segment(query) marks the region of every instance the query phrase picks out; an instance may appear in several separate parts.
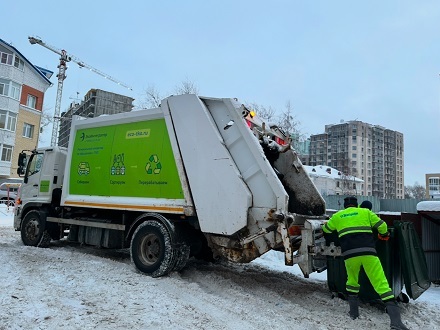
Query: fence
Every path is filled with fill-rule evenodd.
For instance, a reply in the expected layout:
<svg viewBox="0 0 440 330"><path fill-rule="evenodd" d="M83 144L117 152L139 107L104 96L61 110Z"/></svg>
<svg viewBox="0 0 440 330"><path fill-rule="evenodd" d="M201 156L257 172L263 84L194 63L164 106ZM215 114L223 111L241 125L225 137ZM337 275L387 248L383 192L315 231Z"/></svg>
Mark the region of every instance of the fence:
<svg viewBox="0 0 440 330"><path fill-rule="evenodd" d="M373 205L373 212L387 211L392 212L417 213L417 204L423 199L381 199L377 197L371 196L356 196L358 200L358 204L361 204L365 200L369 200ZM348 196L344 195L332 195L330 196L323 196L326 203L326 209L335 210L343 210L344 198Z"/></svg>

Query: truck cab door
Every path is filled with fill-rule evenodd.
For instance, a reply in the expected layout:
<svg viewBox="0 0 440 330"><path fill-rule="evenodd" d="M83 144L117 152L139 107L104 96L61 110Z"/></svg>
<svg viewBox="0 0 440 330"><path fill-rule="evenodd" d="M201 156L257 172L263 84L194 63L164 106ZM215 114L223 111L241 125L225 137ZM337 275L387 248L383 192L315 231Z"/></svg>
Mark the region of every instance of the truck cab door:
<svg viewBox="0 0 440 330"><path fill-rule="evenodd" d="M47 155L44 153L35 153L31 155L25 176L24 183L21 188L21 197L24 203L28 199L39 202L45 202L51 199L49 185L50 187L50 178L45 178L43 171L43 166L47 159L45 159Z"/></svg>

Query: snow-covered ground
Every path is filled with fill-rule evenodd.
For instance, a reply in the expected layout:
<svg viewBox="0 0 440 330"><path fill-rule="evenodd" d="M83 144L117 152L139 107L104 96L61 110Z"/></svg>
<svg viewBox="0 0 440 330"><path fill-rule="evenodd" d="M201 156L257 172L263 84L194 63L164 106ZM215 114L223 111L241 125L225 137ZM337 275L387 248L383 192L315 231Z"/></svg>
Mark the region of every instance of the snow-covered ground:
<svg viewBox="0 0 440 330"><path fill-rule="evenodd" d="M346 302L338 298L332 299L327 287L325 273L314 274L308 279L303 278L297 267L285 267L282 253L270 252L249 264L214 264L191 260L182 272L159 278L152 278L138 273L132 265L127 251L98 249L69 244L63 241L52 243L48 249L23 246L19 233L13 230L12 208L0 205L0 303L0 329L174 329L270 329L274 328L318 330L331 329L389 329L389 318L385 313L369 305L362 305L360 319L352 320L347 316L348 307ZM407 304L402 304L402 319L412 329L440 329L440 287L432 285L420 298Z"/></svg>

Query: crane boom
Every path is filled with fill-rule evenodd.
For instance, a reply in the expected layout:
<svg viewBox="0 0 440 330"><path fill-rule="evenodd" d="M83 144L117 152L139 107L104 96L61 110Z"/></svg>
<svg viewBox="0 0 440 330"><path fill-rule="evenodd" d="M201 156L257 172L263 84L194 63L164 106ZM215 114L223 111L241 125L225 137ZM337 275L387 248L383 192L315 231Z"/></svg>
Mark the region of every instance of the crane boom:
<svg viewBox="0 0 440 330"><path fill-rule="evenodd" d="M67 69L66 63L71 61L75 63L80 67L89 69L90 71L102 76L107 79L116 83L121 86L126 88L132 91L132 88L125 84L95 68L85 63L75 56L68 54L65 50L61 50L44 42L41 38L29 36L28 39L31 44L38 44L46 48L59 55L60 55L60 63L58 66L59 71L57 76L58 80L56 101L55 105L54 118L51 141L51 146L55 146L58 133L59 124L60 118L60 113L63 85L64 80L66 77L65 72Z"/></svg>

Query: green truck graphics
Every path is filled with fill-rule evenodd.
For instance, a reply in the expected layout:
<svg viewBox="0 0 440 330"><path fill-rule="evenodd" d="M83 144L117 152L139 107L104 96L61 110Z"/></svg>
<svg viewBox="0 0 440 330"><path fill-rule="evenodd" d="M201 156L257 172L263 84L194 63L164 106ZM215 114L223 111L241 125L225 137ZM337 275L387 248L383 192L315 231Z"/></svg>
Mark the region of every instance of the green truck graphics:
<svg viewBox="0 0 440 330"><path fill-rule="evenodd" d="M49 180L41 180L40 183L40 192L45 192L45 193L49 192L50 182Z"/></svg>
<svg viewBox="0 0 440 330"><path fill-rule="evenodd" d="M86 162L81 162L78 166L78 174L81 175L88 175L90 172L90 168L88 163Z"/></svg>
<svg viewBox="0 0 440 330"><path fill-rule="evenodd" d="M116 155L114 155L113 160L113 164L111 168L111 175L125 175L124 155L123 153L122 154Z"/></svg>
<svg viewBox="0 0 440 330"><path fill-rule="evenodd" d="M69 189L70 194L78 195L116 196L178 199L184 198L182 189L165 122L163 119L83 129L79 129L76 133L73 146L70 172Z"/></svg>
<svg viewBox="0 0 440 330"><path fill-rule="evenodd" d="M149 161L146 166L146 170L147 174L158 174L161 172L162 166L159 160L157 155L152 155L149 157Z"/></svg>

